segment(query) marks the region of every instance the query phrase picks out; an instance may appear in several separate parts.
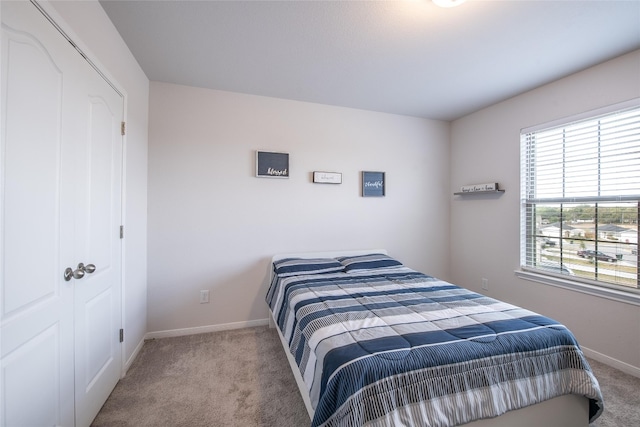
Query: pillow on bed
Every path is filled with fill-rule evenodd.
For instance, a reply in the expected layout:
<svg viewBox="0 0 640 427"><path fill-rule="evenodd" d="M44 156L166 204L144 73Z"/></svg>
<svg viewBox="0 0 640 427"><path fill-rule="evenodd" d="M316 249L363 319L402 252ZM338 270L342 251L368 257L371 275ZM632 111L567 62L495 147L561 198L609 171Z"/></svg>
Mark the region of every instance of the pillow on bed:
<svg viewBox="0 0 640 427"><path fill-rule="evenodd" d="M394 268L403 266L403 264L397 260L387 255L381 254L369 254L365 255L340 257L336 258L344 267L344 272L355 272L365 270L370 270Z"/></svg>
<svg viewBox="0 0 640 427"><path fill-rule="evenodd" d="M344 271L344 267L338 260L331 258L315 258L311 259L297 258L288 258L275 261L273 263L275 273L282 277L286 277L298 275L319 274L339 272Z"/></svg>

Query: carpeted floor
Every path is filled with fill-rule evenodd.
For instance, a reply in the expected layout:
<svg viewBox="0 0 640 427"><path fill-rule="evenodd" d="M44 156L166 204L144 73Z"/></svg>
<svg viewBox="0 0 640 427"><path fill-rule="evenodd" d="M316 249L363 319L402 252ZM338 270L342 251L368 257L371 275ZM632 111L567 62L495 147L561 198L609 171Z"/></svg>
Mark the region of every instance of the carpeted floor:
<svg viewBox="0 0 640 427"><path fill-rule="evenodd" d="M91 426L155 426L223 426L308 426L310 421L282 348L276 331L265 326L212 333L147 341L125 377L118 384Z"/></svg>
<svg viewBox="0 0 640 427"><path fill-rule="evenodd" d="M605 409L602 415L590 426L595 427L636 427L640 426L640 378L632 376L592 359L588 359L591 367L600 385L604 399Z"/></svg>
<svg viewBox="0 0 640 427"><path fill-rule="evenodd" d="M293 427L310 426L310 421L287 362L276 331L266 326L236 330L147 341L124 379L119 382L93 423L93 427L158 426L272 427ZM640 426L640 380L595 361L590 361L602 388L605 401L605 412L591 427L625 427Z"/></svg>

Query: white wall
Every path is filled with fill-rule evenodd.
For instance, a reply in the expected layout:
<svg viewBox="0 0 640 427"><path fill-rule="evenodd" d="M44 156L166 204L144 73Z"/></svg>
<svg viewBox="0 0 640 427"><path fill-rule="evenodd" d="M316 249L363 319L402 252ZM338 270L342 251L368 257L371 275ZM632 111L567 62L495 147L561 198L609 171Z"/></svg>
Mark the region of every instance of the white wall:
<svg viewBox="0 0 640 427"><path fill-rule="evenodd" d="M101 65L102 70L106 72L126 95L125 112L127 124L127 134L125 140L125 155L124 222L126 226L126 235L124 241L124 300L125 364L130 364L136 350L141 344L147 330L146 324L147 296L146 252L147 238L147 158L149 82L131 53L102 8L96 0L89 1L55 1L44 5L53 6L54 10L66 23L65 30L71 30L75 39L84 50L91 54L93 60Z"/></svg>
<svg viewBox="0 0 640 427"><path fill-rule="evenodd" d="M268 313L264 299L267 289L266 277L271 256L275 253L339 249L384 248L411 267L445 278L449 272L449 193L449 124L444 122L278 99L151 82L150 98L149 173L149 332L267 319ZM290 156L290 179L255 178L255 150L288 152ZM385 171L387 179L387 196L383 198L364 198L360 196L360 174L362 170ZM311 173L315 170L343 173L343 183L339 185L312 184ZM199 290L211 290L210 304L199 304Z"/></svg>
<svg viewBox="0 0 640 427"><path fill-rule="evenodd" d="M613 363L630 371L640 372L640 307L519 279L513 275L519 264L520 129L631 99L640 96L640 51L636 51L477 112L452 123L451 136L451 192L458 191L460 185L498 181L507 191L500 197L451 197L451 278L456 283L481 293L481 277L489 280L489 295L525 307L554 318L564 323L575 333L581 345L606 362Z"/></svg>

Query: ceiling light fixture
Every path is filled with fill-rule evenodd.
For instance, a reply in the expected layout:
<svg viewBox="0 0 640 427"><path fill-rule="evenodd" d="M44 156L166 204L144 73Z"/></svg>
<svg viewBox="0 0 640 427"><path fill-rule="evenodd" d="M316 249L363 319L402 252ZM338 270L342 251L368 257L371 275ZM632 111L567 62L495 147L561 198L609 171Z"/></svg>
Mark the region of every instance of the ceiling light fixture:
<svg viewBox="0 0 640 427"><path fill-rule="evenodd" d="M432 0L432 2L438 6L442 7L447 8L458 6L466 1L467 0Z"/></svg>

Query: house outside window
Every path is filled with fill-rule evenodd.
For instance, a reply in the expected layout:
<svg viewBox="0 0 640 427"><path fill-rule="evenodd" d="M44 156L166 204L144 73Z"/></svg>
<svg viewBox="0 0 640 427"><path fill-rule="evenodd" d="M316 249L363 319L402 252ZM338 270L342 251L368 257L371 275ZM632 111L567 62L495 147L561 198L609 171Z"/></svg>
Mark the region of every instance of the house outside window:
<svg viewBox="0 0 640 427"><path fill-rule="evenodd" d="M640 221L640 98L632 101L567 119L522 130L521 137L521 270L539 275L561 278L561 282L579 286L594 287L640 296L638 261L638 229Z"/></svg>

